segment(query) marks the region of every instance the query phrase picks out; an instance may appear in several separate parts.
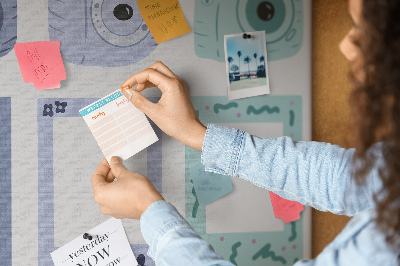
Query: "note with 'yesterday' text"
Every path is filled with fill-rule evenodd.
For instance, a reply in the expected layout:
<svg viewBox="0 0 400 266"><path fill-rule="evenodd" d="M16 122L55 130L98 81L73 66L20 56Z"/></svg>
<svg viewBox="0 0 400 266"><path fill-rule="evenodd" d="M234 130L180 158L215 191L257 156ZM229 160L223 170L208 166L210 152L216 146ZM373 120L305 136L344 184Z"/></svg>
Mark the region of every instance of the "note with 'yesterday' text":
<svg viewBox="0 0 400 266"><path fill-rule="evenodd" d="M121 220L112 218L87 232L92 238L91 240L83 238L83 234L50 254L52 258L55 266L112 266L116 265L127 266L138 265L138 264L127 239Z"/></svg>

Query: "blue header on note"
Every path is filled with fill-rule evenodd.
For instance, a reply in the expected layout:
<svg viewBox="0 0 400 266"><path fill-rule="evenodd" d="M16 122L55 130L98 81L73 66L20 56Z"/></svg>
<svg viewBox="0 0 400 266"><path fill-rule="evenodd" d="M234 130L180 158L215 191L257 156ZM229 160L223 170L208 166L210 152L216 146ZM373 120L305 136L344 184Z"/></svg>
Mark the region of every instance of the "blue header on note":
<svg viewBox="0 0 400 266"><path fill-rule="evenodd" d="M122 96L124 95L119 91L116 91L116 92L100 100L85 108L80 111L81 116L85 116L96 110L109 103Z"/></svg>

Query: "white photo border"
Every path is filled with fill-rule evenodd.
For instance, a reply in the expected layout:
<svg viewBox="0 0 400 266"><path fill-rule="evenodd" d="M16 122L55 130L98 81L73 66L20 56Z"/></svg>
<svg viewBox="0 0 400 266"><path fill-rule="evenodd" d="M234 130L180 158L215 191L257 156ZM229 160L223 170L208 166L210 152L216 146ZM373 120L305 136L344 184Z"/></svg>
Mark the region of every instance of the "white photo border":
<svg viewBox="0 0 400 266"><path fill-rule="evenodd" d="M225 57L226 73L227 89L228 99L233 100L261 95L270 94L268 66L266 42L265 31L254 31L252 32L245 32L234 34L224 35L224 47ZM229 68L227 48L226 42L227 38L243 36L244 33L249 34L253 36L260 36L262 41L265 58L266 86L261 86L243 89L238 90L233 92L230 88L229 73Z"/></svg>

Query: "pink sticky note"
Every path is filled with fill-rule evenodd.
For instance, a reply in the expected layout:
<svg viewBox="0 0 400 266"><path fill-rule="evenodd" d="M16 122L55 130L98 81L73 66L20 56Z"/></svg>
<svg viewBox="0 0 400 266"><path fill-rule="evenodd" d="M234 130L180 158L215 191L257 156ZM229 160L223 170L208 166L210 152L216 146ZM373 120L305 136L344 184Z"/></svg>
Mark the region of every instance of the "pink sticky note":
<svg viewBox="0 0 400 266"><path fill-rule="evenodd" d="M40 42L16 43L14 48L18 61L23 79L25 83L33 83L36 90L60 88L60 81L66 79L66 74L60 51L60 41L38 41Z"/></svg>
<svg viewBox="0 0 400 266"><path fill-rule="evenodd" d="M277 195L270 191L270 196L275 216L277 219L281 219L286 223L292 222L296 220L300 219L300 213L304 210L304 206L298 202L292 201L287 200Z"/></svg>

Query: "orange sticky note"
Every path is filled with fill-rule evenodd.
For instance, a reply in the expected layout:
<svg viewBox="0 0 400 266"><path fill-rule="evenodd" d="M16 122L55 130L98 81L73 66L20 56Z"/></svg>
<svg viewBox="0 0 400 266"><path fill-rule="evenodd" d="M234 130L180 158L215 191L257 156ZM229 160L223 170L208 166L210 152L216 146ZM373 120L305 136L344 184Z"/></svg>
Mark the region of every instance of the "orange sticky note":
<svg viewBox="0 0 400 266"><path fill-rule="evenodd" d="M138 7L141 14L143 18L155 40L158 44L160 43L185 34L191 32L191 31L185 19L178 0L137 0Z"/></svg>
<svg viewBox="0 0 400 266"><path fill-rule="evenodd" d="M66 74L60 51L60 41L38 41L40 42L16 43L14 48L18 61L23 79L25 83L33 83L36 90L60 88L60 81L66 79Z"/></svg>
<svg viewBox="0 0 400 266"><path fill-rule="evenodd" d="M304 210L304 206L300 203L294 201L290 201L283 198L277 195L270 191L271 192L269 192L275 216L277 219L281 219L286 223L292 222L296 220L300 219L300 213Z"/></svg>

